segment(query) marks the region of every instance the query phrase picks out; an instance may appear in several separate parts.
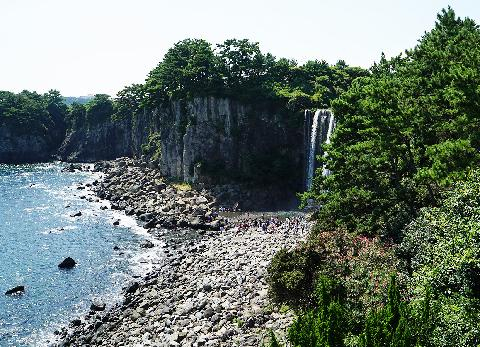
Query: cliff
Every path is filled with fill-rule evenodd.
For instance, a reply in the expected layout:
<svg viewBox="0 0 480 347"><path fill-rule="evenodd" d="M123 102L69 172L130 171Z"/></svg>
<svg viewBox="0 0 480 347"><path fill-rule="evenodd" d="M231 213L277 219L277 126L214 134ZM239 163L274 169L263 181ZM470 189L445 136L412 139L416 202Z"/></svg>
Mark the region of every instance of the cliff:
<svg viewBox="0 0 480 347"><path fill-rule="evenodd" d="M55 152L58 145L58 138L53 140L51 136L34 131L30 133L24 132L20 132L15 127L8 124L2 123L0 126L0 163L15 164L38 162L49 160L54 152Z"/></svg>
<svg viewBox="0 0 480 347"><path fill-rule="evenodd" d="M127 119L107 122L88 128L76 129L67 134L66 138L59 150L60 159L71 161L93 161L123 156L148 157L151 164L157 166L163 174L189 182L216 182L230 180L236 180L246 182L274 182L287 183L301 188L304 157L303 115L292 114L281 108L269 104L257 105L248 105L226 98L203 97L187 101L181 100L171 102L165 106L148 111L146 110Z"/></svg>
<svg viewBox="0 0 480 347"><path fill-rule="evenodd" d="M119 121L110 121L91 127L83 127L67 132L66 137L57 152L59 159L71 162L91 162L99 160L109 160L124 156L132 156L132 141L131 124L130 120L121 120Z"/></svg>

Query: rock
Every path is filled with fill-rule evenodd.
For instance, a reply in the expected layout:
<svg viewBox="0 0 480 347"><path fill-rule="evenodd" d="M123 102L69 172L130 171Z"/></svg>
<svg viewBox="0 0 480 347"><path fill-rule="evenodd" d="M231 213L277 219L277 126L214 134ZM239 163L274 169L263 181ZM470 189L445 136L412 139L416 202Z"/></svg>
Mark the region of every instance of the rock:
<svg viewBox="0 0 480 347"><path fill-rule="evenodd" d="M75 260L70 257L65 258L58 266L61 269L70 269L74 267L75 267L76 263Z"/></svg>
<svg viewBox="0 0 480 347"><path fill-rule="evenodd" d="M155 228L156 224L157 224L157 220L154 218L152 219L145 224L144 225L143 227L146 229L150 229Z"/></svg>
<svg viewBox="0 0 480 347"><path fill-rule="evenodd" d="M210 307L209 307L204 311L203 316L205 318L209 318L213 316L214 314L214 310Z"/></svg>
<svg viewBox="0 0 480 347"><path fill-rule="evenodd" d="M120 224L120 220L117 220L113 222L114 227L115 226L118 226Z"/></svg>
<svg viewBox="0 0 480 347"><path fill-rule="evenodd" d="M154 246L154 245L151 241L147 240L146 240L144 241L140 244L141 249L142 248L153 248Z"/></svg>
<svg viewBox="0 0 480 347"><path fill-rule="evenodd" d="M139 283L137 282L135 282L131 285L130 285L126 291L126 293L134 293L139 287Z"/></svg>
<svg viewBox="0 0 480 347"><path fill-rule="evenodd" d="M147 222L153 219L154 217L155 216L151 213L144 213L140 215L139 218L142 221Z"/></svg>
<svg viewBox="0 0 480 347"><path fill-rule="evenodd" d="M5 294L6 295L20 295L24 293L25 291L25 287L23 286L17 286L13 288L6 291Z"/></svg>
<svg viewBox="0 0 480 347"><path fill-rule="evenodd" d="M71 321L69 325L71 327L77 327L81 325L81 320L79 319L75 319Z"/></svg>
<svg viewBox="0 0 480 347"><path fill-rule="evenodd" d="M75 170L82 170L82 167L80 165L76 165L72 163L71 164L65 167L60 171L63 172L75 172Z"/></svg>
<svg viewBox="0 0 480 347"><path fill-rule="evenodd" d="M106 307L106 305L107 304L103 303L96 302L95 301L91 303L90 310L93 311L97 312L100 311L104 311Z"/></svg>
<svg viewBox="0 0 480 347"><path fill-rule="evenodd" d="M77 217L82 216L82 212L78 211L80 212L75 213L69 216L72 217Z"/></svg>

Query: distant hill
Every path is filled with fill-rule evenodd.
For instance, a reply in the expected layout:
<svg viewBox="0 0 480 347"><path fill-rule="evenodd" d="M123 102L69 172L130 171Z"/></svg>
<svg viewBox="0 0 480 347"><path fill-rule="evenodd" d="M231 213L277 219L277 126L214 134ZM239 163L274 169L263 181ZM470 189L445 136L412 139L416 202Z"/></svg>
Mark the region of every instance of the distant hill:
<svg viewBox="0 0 480 347"><path fill-rule="evenodd" d="M93 99L95 97L92 95L87 95L89 96L69 97L64 97L64 102L68 105L70 105L74 103L85 104L89 101Z"/></svg>

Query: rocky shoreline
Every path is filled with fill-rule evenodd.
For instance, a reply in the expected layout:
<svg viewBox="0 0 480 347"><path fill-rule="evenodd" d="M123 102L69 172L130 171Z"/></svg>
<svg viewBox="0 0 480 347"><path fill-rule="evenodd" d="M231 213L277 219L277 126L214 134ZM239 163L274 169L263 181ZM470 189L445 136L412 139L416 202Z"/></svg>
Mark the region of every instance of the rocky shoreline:
<svg viewBox="0 0 480 347"><path fill-rule="evenodd" d="M68 329L57 332L58 346L260 346L265 341L268 330L272 329L281 335L293 319L292 312L280 312L269 304L267 292L266 270L273 255L280 249L293 247L307 235L310 226L303 214L292 213L285 216L254 214L238 214L225 217L220 211L228 208L217 203L217 199L205 189L199 191L183 184L168 182L162 178L159 172L129 159L122 159L111 162L96 163L95 169L104 173L104 179L91 184L99 198L110 200L112 208L125 211L126 215L135 215L150 234L163 241L157 251L164 254L162 265L141 279L125 287L123 302L104 311L93 308L83 320L73 320Z"/></svg>

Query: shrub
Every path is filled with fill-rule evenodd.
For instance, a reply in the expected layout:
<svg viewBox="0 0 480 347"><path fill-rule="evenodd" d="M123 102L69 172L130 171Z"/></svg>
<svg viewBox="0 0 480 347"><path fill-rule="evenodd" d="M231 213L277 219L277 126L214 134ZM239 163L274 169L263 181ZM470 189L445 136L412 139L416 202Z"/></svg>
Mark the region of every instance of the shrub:
<svg viewBox="0 0 480 347"><path fill-rule="evenodd" d="M280 250L274 257L268 268L268 273L269 293L272 300L277 303L286 303L295 307L310 305L310 294L313 289L313 283L315 271L318 263L318 254L307 247L302 247L292 251L288 251L284 249Z"/></svg>
<svg viewBox="0 0 480 347"><path fill-rule="evenodd" d="M390 245L381 242L379 238L370 238L362 236L355 236L341 229L333 231L318 231L312 234L309 241L293 251L283 250L276 254L268 270L269 293L275 303L286 303L297 309L318 307L318 296L315 292L315 281L322 276L336 279L345 292L344 304L349 313L348 319L353 331L358 332L363 326L366 312L371 309L375 309L387 302L386 290L391 273L397 272L400 266L393 249ZM399 281L403 285L405 276L400 276Z"/></svg>
<svg viewBox="0 0 480 347"><path fill-rule="evenodd" d="M432 301L435 308L436 324L431 337L431 342L436 346L477 346L480 342L480 329L478 323L480 319L480 183L479 175L480 170L475 170L468 175L466 181L456 183L453 189L445 194L443 203L440 207L422 209L420 215L406 228L404 238L399 248L399 254L407 259L409 265L408 269L411 275L411 294L414 301L423 300L430 289L432 293Z"/></svg>
<svg viewBox="0 0 480 347"><path fill-rule="evenodd" d="M153 132L148 136L147 143L143 144L142 143L141 150L142 148L142 153L148 156L152 161L156 161L160 159L161 159L161 137L159 133Z"/></svg>
<svg viewBox="0 0 480 347"><path fill-rule="evenodd" d="M321 276L317 281L315 289L315 297L317 301L317 307L314 309L310 309L299 315L290 328L288 332L289 341L295 346L308 347L318 347L322 346L329 347L339 347L344 346L343 341L346 330L345 328L346 314L345 309L341 302L342 297L340 288L338 283L336 283L331 279L325 276Z"/></svg>

